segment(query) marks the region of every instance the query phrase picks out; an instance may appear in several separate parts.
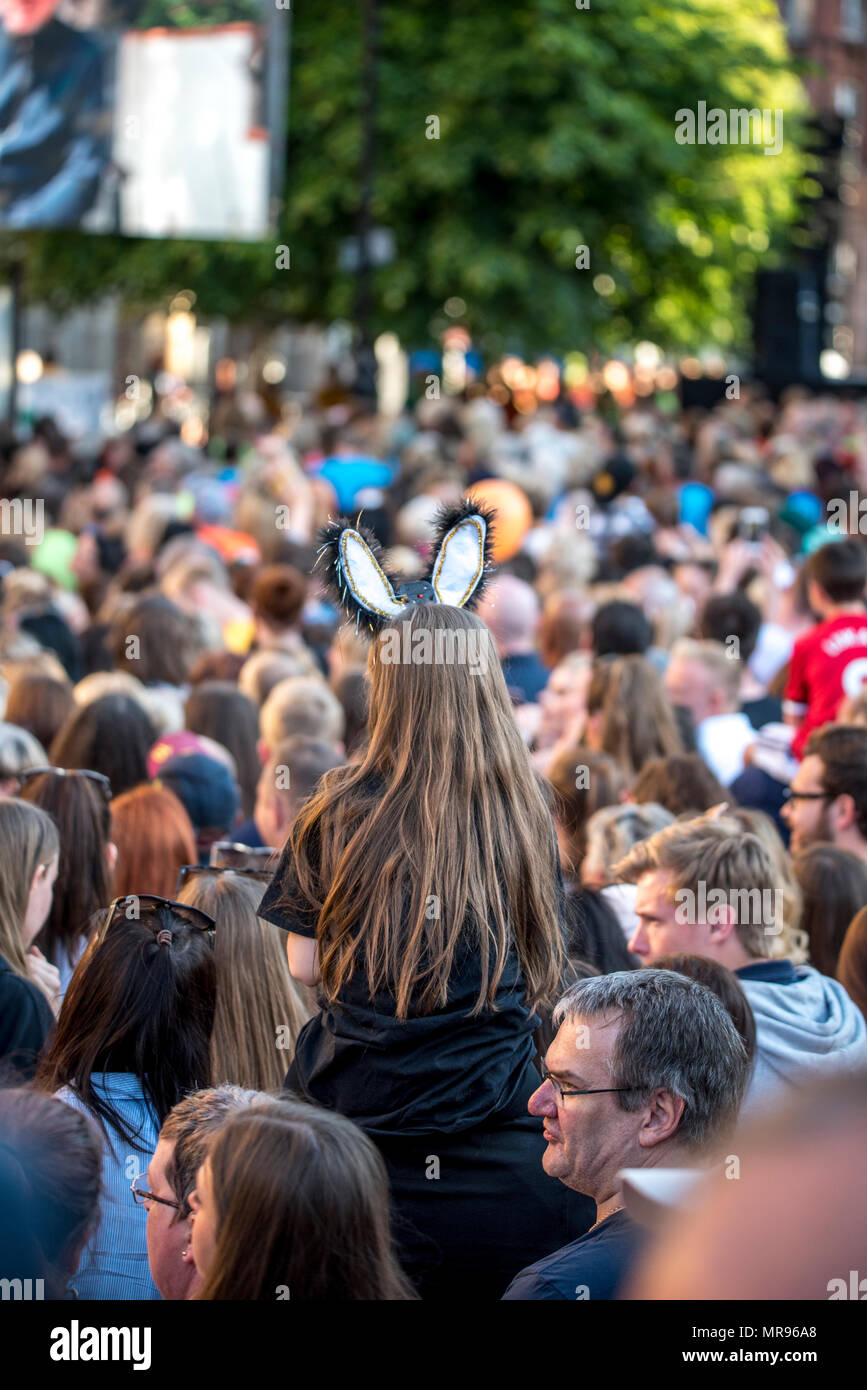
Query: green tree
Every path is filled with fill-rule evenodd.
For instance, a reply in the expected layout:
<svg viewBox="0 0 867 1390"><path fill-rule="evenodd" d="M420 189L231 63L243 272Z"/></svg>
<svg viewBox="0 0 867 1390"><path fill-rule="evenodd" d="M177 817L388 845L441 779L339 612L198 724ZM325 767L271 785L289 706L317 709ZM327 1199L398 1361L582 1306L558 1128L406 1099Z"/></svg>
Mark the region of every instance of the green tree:
<svg viewBox="0 0 867 1390"><path fill-rule="evenodd" d="M783 243L805 175L802 122L807 105L774 0L734 6L730 0L594 0L583 10L564 0L413 0L380 0L375 222L393 230L396 260L376 272L376 328L393 328L407 341L424 342L444 324L443 301L454 295L467 302L466 323L483 345L527 350L612 346L640 334L672 347L745 343L747 296L754 271ZM337 269L338 244L356 230L360 133L361 10L356 0L297 1L292 11L291 100L285 208L273 244L132 241L64 233L36 234L26 244L29 291L63 306L117 288L132 305L163 302L181 287L196 290L198 312L266 324L353 316L354 277ZM756 144L678 144L675 113L703 101L710 108L783 111L783 149L771 156ZM291 247L291 270L276 269L276 245ZM577 247L588 247L589 267L576 269Z"/></svg>

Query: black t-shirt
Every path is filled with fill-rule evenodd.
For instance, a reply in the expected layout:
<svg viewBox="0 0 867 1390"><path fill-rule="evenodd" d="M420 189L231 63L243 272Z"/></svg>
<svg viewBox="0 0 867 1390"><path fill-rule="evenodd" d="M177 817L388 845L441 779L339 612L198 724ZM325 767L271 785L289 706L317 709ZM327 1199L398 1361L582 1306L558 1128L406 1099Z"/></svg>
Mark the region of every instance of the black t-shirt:
<svg viewBox="0 0 867 1390"><path fill-rule="evenodd" d="M321 998L321 1010L300 1032L286 1085L354 1119L373 1135L419 1135L436 1132L454 1133L493 1120L526 1114L526 1100L539 1083L533 1034L540 1020L524 1004L522 975L516 950L511 949L495 997L496 1009L470 1016L480 989L481 971L471 935L456 951L446 1007L424 1015L411 1006L407 1020L395 1018L395 999L387 989L371 997L361 961L337 1000L330 1004ZM276 873L260 904L259 915L286 931L315 939L318 914L314 908L298 907L291 916L276 907L287 887L293 900L298 898L294 856L287 842Z"/></svg>
<svg viewBox="0 0 867 1390"><path fill-rule="evenodd" d="M30 981L17 974L4 958L0 956L0 1074L19 1083L30 1078L34 1074L37 1058L54 1024L52 1011L42 991Z"/></svg>

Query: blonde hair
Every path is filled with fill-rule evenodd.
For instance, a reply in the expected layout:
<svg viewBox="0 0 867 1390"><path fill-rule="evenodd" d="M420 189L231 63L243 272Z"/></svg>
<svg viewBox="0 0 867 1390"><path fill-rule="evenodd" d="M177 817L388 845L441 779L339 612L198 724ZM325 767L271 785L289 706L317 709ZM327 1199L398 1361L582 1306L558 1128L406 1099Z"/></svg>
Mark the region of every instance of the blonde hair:
<svg viewBox="0 0 867 1390"><path fill-rule="evenodd" d="M288 650L273 648L264 648L253 653L244 663L239 673L237 683L238 689L260 708L273 690L283 680L298 676L316 675L315 661L306 649Z"/></svg>
<svg viewBox="0 0 867 1390"><path fill-rule="evenodd" d="M318 677L289 677L279 682L267 698L260 711L260 736L270 750L291 736L307 736L335 744L342 739L345 726L345 715L339 701L322 678Z"/></svg>
<svg viewBox="0 0 867 1390"><path fill-rule="evenodd" d="M744 903L741 894L748 894L749 909L745 915L738 910L736 928L738 938L746 951L754 958L769 959L779 955L776 938L785 934L785 926L775 911L773 924L769 931L765 912L754 913L754 893L758 893L764 907L766 893L783 893L783 914L785 918L785 888L774 856L756 832L746 832L737 820L722 817L710 819L706 815L686 822L676 822L637 844L613 869L620 881L637 882L645 873L661 870L671 874L671 896L676 898L684 890L699 894L702 883L707 896L722 890L732 905Z"/></svg>
<svg viewBox="0 0 867 1390"><path fill-rule="evenodd" d="M671 652L671 659L677 658L702 665L710 677L712 684L721 686L726 692L729 704L737 706L743 670L743 664L739 657L731 656L723 643L712 640L700 640L689 638L682 638L674 643Z"/></svg>
<svg viewBox="0 0 867 1390"><path fill-rule="evenodd" d="M770 938L768 959L790 959L794 965L805 963L809 960L809 935L799 926L803 913L803 894L790 857L772 818L760 810L745 808L733 808L726 813L726 819L737 822L746 831L757 836L769 853L774 863L775 875L782 891L783 918L781 931Z"/></svg>
<svg viewBox="0 0 867 1390"><path fill-rule="evenodd" d="M243 1087L266 1091L280 1088L293 1055L296 1038L312 1012L289 971L284 932L256 915L265 885L239 874L227 872L194 875L182 888L177 899L206 911L216 922L215 947L217 971L217 1000L211 1042L212 1075L215 1086L229 1080Z"/></svg>
<svg viewBox="0 0 867 1390"><path fill-rule="evenodd" d="M55 823L47 813L37 806L13 798L0 798L0 954L18 975L28 978L23 930L33 878L37 868L48 864L59 855L59 837Z"/></svg>

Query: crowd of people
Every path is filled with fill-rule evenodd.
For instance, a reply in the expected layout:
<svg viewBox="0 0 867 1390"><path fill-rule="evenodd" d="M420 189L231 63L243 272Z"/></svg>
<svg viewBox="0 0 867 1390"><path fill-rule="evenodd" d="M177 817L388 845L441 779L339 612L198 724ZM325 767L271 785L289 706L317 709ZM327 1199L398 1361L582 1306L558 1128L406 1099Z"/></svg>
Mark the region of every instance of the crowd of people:
<svg viewBox="0 0 867 1390"><path fill-rule="evenodd" d="M743 387L741 398L704 411L576 409L568 398L523 416L477 389L385 418L352 401L289 411L279 426L209 453L191 448L160 418L88 451L41 419L27 442L2 445L3 532L0 545L0 1278L42 1279L51 1298L158 1300L824 1298L864 1253L864 1104L867 1076L867 552L857 499L867 476L867 406L792 391L777 404ZM456 600L430 547L455 516L489 529L477 571ZM844 1222L785 1225L786 1202L821 1213L831 1165ZM339 561L356 606L326 572L338 516L360 549ZM445 660L433 638L446 632L473 659Z"/></svg>

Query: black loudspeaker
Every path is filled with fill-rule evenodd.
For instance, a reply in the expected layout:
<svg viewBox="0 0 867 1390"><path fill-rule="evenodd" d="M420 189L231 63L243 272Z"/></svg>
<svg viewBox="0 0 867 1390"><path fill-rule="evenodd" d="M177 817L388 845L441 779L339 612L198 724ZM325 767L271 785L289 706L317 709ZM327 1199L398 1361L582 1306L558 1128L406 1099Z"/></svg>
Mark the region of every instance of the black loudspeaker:
<svg viewBox="0 0 867 1390"><path fill-rule="evenodd" d="M753 326L755 372L759 379L775 386L815 382L818 377L822 322L822 301L818 273L800 270L773 270L759 272L756 278Z"/></svg>

